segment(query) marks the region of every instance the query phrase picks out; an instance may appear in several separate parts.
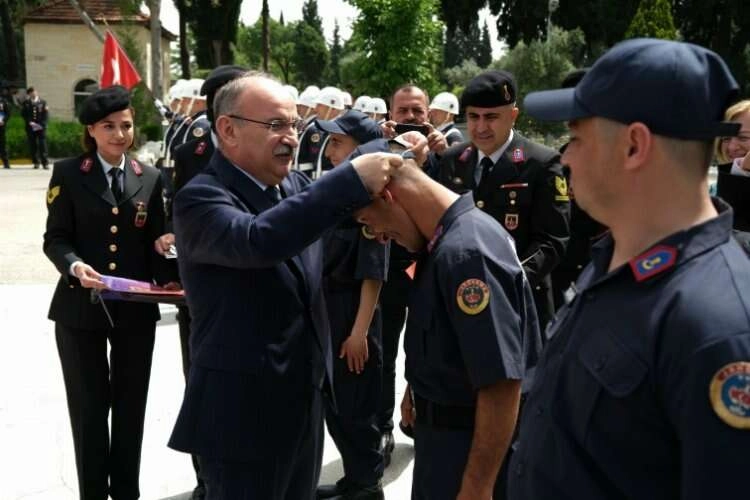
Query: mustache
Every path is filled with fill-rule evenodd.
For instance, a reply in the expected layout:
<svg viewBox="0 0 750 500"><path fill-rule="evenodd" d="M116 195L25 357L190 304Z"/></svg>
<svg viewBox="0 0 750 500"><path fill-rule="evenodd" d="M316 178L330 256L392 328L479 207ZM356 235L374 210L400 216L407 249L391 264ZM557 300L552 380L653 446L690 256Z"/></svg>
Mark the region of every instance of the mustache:
<svg viewBox="0 0 750 500"><path fill-rule="evenodd" d="M282 144L273 149L273 154L276 155L289 155L292 153L293 149L290 145Z"/></svg>

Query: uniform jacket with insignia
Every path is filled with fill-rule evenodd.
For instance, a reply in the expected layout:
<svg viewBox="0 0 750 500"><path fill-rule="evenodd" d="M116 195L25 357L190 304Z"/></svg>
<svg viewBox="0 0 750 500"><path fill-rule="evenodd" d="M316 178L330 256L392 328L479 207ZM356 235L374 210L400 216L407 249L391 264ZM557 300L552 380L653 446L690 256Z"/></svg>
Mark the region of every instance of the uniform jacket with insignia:
<svg viewBox="0 0 750 500"><path fill-rule="evenodd" d="M172 184L173 188L172 195L167 199L165 208L167 224L167 231L172 231L173 220L172 213L173 196L195 176L201 172L209 162L215 149L209 132L209 134L200 139L194 139L176 148L174 154L174 163Z"/></svg>
<svg viewBox="0 0 750 500"><path fill-rule="evenodd" d="M314 169L319 156L321 153L324 141L327 134L316 127L314 120L303 132L300 137L296 160L295 161L295 168L300 169L300 165L311 164L308 168L302 168L302 170Z"/></svg>
<svg viewBox="0 0 750 500"><path fill-rule="evenodd" d="M717 196L725 200L732 208L734 212L734 219L733 228L739 231L750 232L750 177L730 174L732 163L718 165Z"/></svg>
<svg viewBox="0 0 750 500"><path fill-rule="evenodd" d="M155 168L142 165L126 155L124 170L123 194L120 202L116 203L96 154L88 154L75 158L63 160L54 164L47 197L48 214L43 248L45 253L59 271L60 276L49 311L49 319L73 328L84 329L110 328L101 304L92 304L90 289L81 287L77 278L69 274L71 263L81 260L99 273L161 284L171 281L174 275L173 265L154 251L154 241L163 234L164 218L160 174ZM159 317L158 305L108 300L107 305L116 326L120 327L157 321Z"/></svg>
<svg viewBox="0 0 750 500"><path fill-rule="evenodd" d="M569 224L570 212L567 184L557 151L530 141L514 130L513 139L482 185L475 186L474 174L479 153L471 143L462 143L447 150L441 159L438 174L438 181L457 193L473 191L476 205L501 223L515 240L516 249L530 283L534 290L541 326L553 313L550 273L564 255L570 232Z"/></svg>
<svg viewBox="0 0 750 500"><path fill-rule="evenodd" d="M48 109L46 101L40 98L38 101L34 102L30 99L23 100L21 114L28 128L30 122L34 122L46 129L48 117Z"/></svg>

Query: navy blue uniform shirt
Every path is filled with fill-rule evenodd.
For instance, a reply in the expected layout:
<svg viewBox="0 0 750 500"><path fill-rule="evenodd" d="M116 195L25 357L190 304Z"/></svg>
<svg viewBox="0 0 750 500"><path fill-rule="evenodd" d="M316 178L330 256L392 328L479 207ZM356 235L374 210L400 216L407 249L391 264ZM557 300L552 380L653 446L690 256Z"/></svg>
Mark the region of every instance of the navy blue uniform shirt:
<svg viewBox="0 0 750 500"><path fill-rule="evenodd" d="M364 231L363 226L350 219L341 223L324 236L324 274L330 286L337 287L353 287L359 297L361 282L367 279L382 281L387 280L390 244L384 245Z"/></svg>
<svg viewBox="0 0 750 500"><path fill-rule="evenodd" d="M510 466L510 499L669 499L746 498L747 451L750 446L750 260L731 235L732 213L722 201L715 201L720 216L686 230L673 234L618 269L607 272L614 245L609 235L594 247L592 262L577 281L577 295L558 314L547 330L551 338L538 365L533 387L522 414L519 441Z"/></svg>
<svg viewBox="0 0 750 500"><path fill-rule="evenodd" d="M531 288L516 255L511 237L495 220L475 207L471 192L459 198L441 218L436 235L428 246L428 253L419 261L409 308L405 340L406 362L406 377L415 393L424 398L443 405L474 406L477 390L505 379L523 380L528 368L535 364L541 344Z"/></svg>

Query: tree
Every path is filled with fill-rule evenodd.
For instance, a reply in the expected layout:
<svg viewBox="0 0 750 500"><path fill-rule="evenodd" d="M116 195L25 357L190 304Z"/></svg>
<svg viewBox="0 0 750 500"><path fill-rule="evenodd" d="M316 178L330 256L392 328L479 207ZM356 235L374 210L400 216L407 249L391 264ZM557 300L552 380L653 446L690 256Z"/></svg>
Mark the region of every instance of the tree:
<svg viewBox="0 0 750 500"><path fill-rule="evenodd" d="M438 89L438 77L442 61L442 43L443 23L437 19L437 0L347 0L360 10L354 23L352 35L348 45L352 51L352 57L345 58L350 66L345 69L342 62L342 74L344 82L353 94L362 94L388 96L400 83L411 82L432 93Z"/></svg>
<svg viewBox="0 0 750 500"><path fill-rule="evenodd" d="M329 51L330 57L329 64L325 76L326 82L331 85L339 85L341 81L341 72L340 63L343 49L341 44L338 21L335 19L333 37L333 42Z"/></svg>
<svg viewBox="0 0 750 500"><path fill-rule="evenodd" d="M296 73L296 82L302 88L312 84L320 84L323 73L326 69L329 59L328 47L324 38L315 28L303 20L294 24L293 28L294 32L293 51L293 62Z"/></svg>
<svg viewBox="0 0 750 500"><path fill-rule="evenodd" d="M564 77L576 67L574 60L575 54L579 53L585 43L582 30L566 31L554 27L546 41L535 40L528 45L521 41L500 59L491 65L497 69L507 70L514 74L519 88L517 99L521 112L517 121L517 127L522 131L546 134L550 133L558 135L564 130L563 124L554 122L536 122L529 118L523 111L521 104L526 94L531 91L559 87Z"/></svg>
<svg viewBox="0 0 750 500"><path fill-rule="evenodd" d="M222 64L231 64L233 60L232 46L236 43L239 19L241 0L224 0L220 2L215 0L190 0L190 8L185 11L189 13L188 23L196 42L195 56L199 67L204 68L213 68Z"/></svg>
<svg viewBox="0 0 750 500"><path fill-rule="evenodd" d="M261 32L262 62L262 67L265 72L269 72L270 45L269 12L268 0L263 0L261 15L261 24L262 28ZM283 22L279 24L283 26Z"/></svg>
<svg viewBox="0 0 750 500"><path fill-rule="evenodd" d="M315 29L321 37L324 35L322 24L322 20L318 14L317 0L305 0L302 9L302 21Z"/></svg>
<svg viewBox="0 0 750 500"><path fill-rule="evenodd" d="M622 40L640 4L640 0L622 0L607 2L592 0L560 0L559 5L552 17L554 23L564 29L570 30L579 28L584 32L586 45L585 55L587 59L585 64L589 64L611 46Z"/></svg>
<svg viewBox="0 0 750 500"><path fill-rule="evenodd" d="M492 50L488 26L486 20L482 31L481 40L478 46L477 55L477 64L483 68L489 66L492 61Z"/></svg>
<svg viewBox="0 0 750 500"><path fill-rule="evenodd" d="M284 26L272 19L268 19L268 32L270 48L268 59L268 67L266 71L286 82L293 82L295 75L293 62L294 42L294 23ZM262 19L258 19L254 25L250 26L240 25L237 45L238 63L254 69L262 69L263 60L262 59L261 48L263 44L262 25Z"/></svg>
<svg viewBox="0 0 750 500"><path fill-rule="evenodd" d="M284 15L283 16L283 11L280 12L279 20L279 24L282 26L286 25L285 24ZM266 0L266 4L267 4L267 0Z"/></svg>
<svg viewBox="0 0 750 500"><path fill-rule="evenodd" d="M640 5L625 35L626 38L648 37L673 40L677 39L677 33L672 16L671 7L669 0L641 0Z"/></svg>
<svg viewBox="0 0 750 500"><path fill-rule="evenodd" d="M458 27L452 32L446 30L446 41L444 45L444 63L446 67L451 67L459 65L465 60L472 59L476 62L479 58L479 54L481 49L481 35L477 24L475 21L466 31L463 27Z"/></svg>
<svg viewBox="0 0 750 500"><path fill-rule="evenodd" d="M161 25L159 17L161 6L161 0L148 0L147 4L150 12L151 57L151 80L150 85L153 96L157 99L162 99L162 82L163 78L162 63L161 34Z"/></svg>
<svg viewBox="0 0 750 500"><path fill-rule="evenodd" d="M465 59L460 65L449 68L444 71L444 77L454 94L460 95L466 83L472 78L482 72L482 68L472 59Z"/></svg>
<svg viewBox="0 0 750 500"><path fill-rule="evenodd" d="M187 0L172 0L178 13L179 33L179 57L181 72L181 78L186 79L191 79L190 57L188 49L187 20L188 15L186 11L187 9Z"/></svg>
<svg viewBox="0 0 750 500"><path fill-rule="evenodd" d="M447 33L452 34L458 28L462 29L464 32L468 32L473 24L476 24L478 20L478 11L487 5L487 0L440 0L440 7L441 16L447 27Z"/></svg>

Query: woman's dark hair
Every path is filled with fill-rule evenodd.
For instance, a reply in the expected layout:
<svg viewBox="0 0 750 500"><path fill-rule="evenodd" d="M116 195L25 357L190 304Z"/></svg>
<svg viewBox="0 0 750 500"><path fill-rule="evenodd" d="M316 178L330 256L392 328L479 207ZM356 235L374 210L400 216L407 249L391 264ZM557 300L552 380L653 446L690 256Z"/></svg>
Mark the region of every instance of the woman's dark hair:
<svg viewBox="0 0 750 500"><path fill-rule="evenodd" d="M81 137L81 145L84 152L89 153L94 153L97 149L97 145L95 139L89 134L87 125L83 125L83 134ZM134 121L135 119L135 109L131 106L127 108L131 111L131 115ZM133 140L128 149L133 149L135 144L136 135L134 132L133 136ZM135 122L134 127L135 129Z"/></svg>

